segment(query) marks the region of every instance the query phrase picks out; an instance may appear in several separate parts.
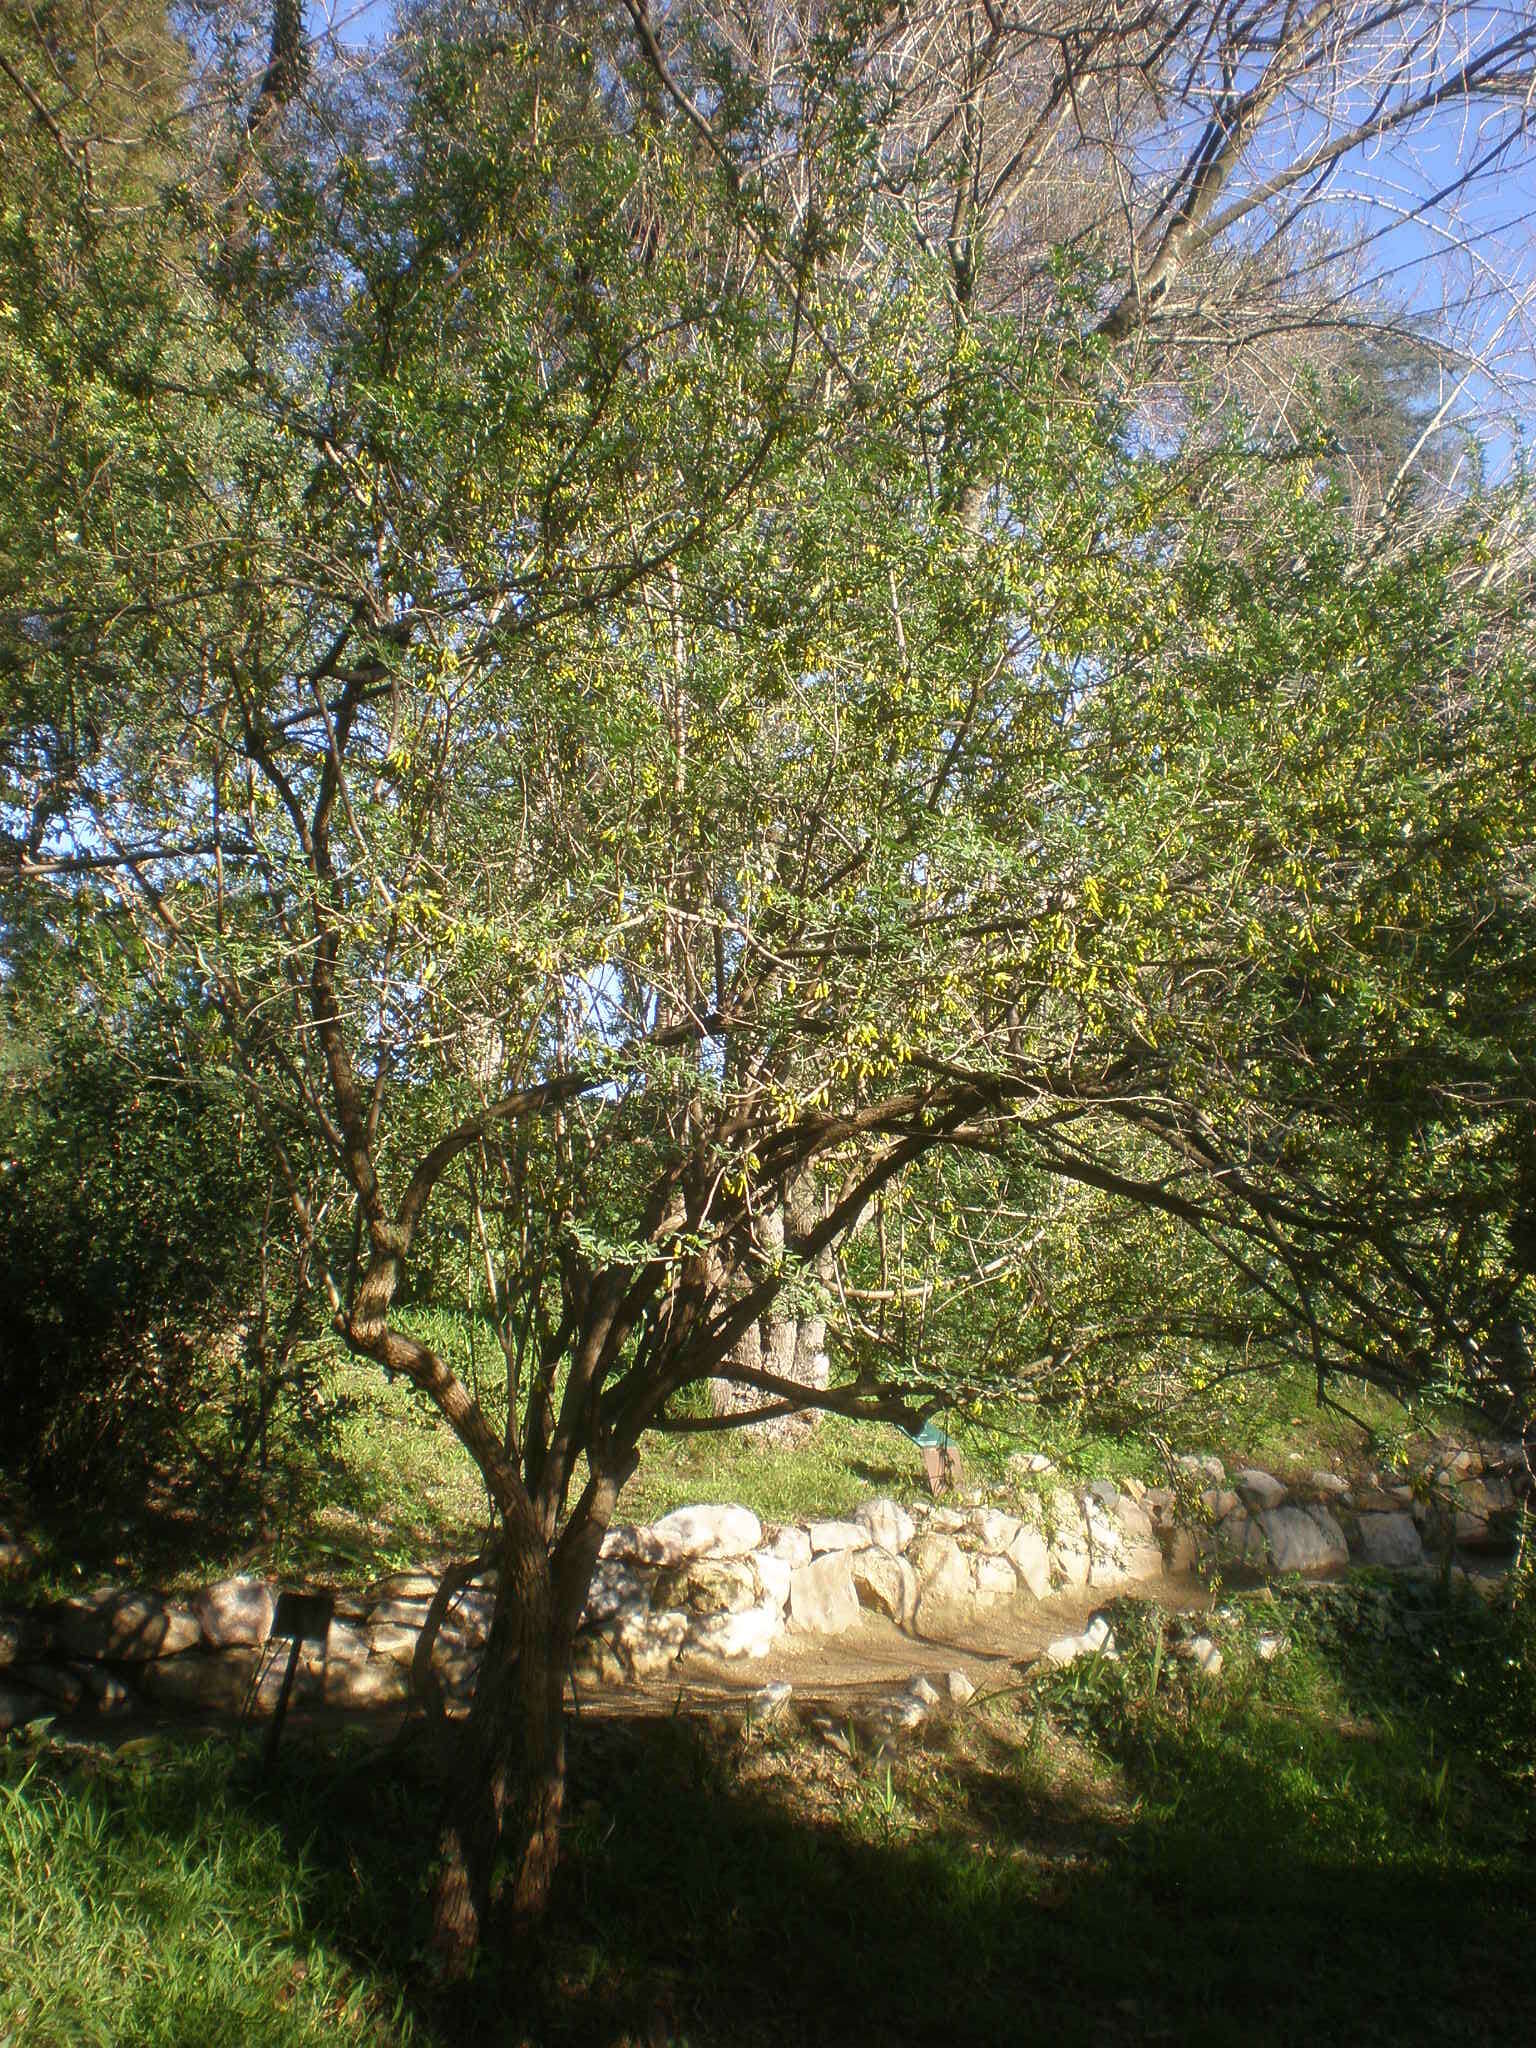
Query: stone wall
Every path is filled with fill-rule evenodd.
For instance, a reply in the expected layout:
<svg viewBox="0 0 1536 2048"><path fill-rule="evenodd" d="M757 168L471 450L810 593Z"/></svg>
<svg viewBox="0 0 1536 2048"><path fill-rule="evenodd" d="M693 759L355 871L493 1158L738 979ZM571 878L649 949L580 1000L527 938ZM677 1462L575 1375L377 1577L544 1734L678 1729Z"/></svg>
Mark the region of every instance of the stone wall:
<svg viewBox="0 0 1536 2048"><path fill-rule="evenodd" d="M1444 1448L1409 1486L1379 1474L1354 1482L1323 1471L1284 1481L1257 1466L1229 1472L1214 1457L1175 1459L1167 1485L1065 1484L1041 1456L1016 1458L996 1499L947 1504L870 1499L848 1517L765 1528L750 1510L736 1505L684 1507L647 1526L616 1525L605 1539L577 1647L577 1685L656 1680L694 1659L761 1660L786 1636L840 1636L870 1612L919 1639L941 1642L1012 1603L1047 1603L1060 1593L1146 1587L1186 1571L1239 1567L1262 1572L1334 1572L1356 1565L1420 1571L1462 1549L1496 1551L1508 1544L1532 1479L1521 1445ZM124 1711L137 1702L231 1713L270 1711L281 1684L288 1646L268 1644L277 1588L240 1577L208 1586L186 1602L121 1586L0 1618L0 1729L59 1711ZM325 1652L305 1650L296 1681L294 1704L349 1708L405 1705L411 1694L411 1664L436 1582L428 1573L400 1573L364 1591L339 1591ZM481 1580L455 1601L437 1641L433 1665L450 1701L468 1699L490 1622L495 1587Z"/></svg>

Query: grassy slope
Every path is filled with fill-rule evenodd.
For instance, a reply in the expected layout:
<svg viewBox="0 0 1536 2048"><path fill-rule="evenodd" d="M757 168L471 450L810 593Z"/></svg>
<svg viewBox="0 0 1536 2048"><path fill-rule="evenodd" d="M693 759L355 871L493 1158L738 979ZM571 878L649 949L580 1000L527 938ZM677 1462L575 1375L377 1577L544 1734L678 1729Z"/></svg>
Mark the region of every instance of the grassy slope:
<svg viewBox="0 0 1536 2048"><path fill-rule="evenodd" d="M175 1750L113 1763L56 1747L5 1753L0 1804L0 2041L187 2044L353 2040L465 2048L527 2042L781 2048L794 2044L1059 2042L1406 2043L1503 2038L1525 2002L1523 1975L1536 1913L1531 1727L1536 1720L1536 1633L1529 1612L1493 1612L1419 1582L1349 1584L1236 1601L1218 1621L1228 1668L1213 1686L1156 1651L1145 1610L1123 1610L1121 1663L1076 1667L983 1705L887 1763L772 1728L732 1731L665 1722L578 1726L561 1892L546 1944L534 1958L490 1949L482 1978L453 1999L434 1993L418 1947L435 1796L413 1755L292 1748L275 1784L223 1750ZM1271 1665L1253 1654L1259 1630L1280 1628L1292 1648Z"/></svg>

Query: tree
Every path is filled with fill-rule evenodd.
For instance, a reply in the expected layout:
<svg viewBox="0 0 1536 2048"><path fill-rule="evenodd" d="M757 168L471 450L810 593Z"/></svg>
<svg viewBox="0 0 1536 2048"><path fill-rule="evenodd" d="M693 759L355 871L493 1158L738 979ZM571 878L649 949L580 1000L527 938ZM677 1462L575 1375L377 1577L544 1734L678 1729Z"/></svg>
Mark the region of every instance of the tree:
<svg viewBox="0 0 1536 2048"><path fill-rule="evenodd" d="M98 219L52 158L57 219L92 243L97 271L48 286L49 317L133 278L135 318L45 440L54 469L8 556L6 657L24 692L8 738L7 830L21 887L95 891L198 981L284 1180L342 1342L420 1389L474 1457L494 1506L498 1604L443 1838L435 1933L449 1966L469 1960L503 1859L512 1912L532 1918L548 1898L563 1794L562 1686L595 1558L647 1431L718 1426L681 1397L717 1377L788 1413L808 1391L740 1348L766 1316L820 1312L825 1262L884 1198L943 1209L945 1155L1028 1185L1074 1184L1178 1226L1233 1280L1233 1330L1395 1383L1482 1353L1493 1319L1529 1296L1510 1230L1528 1170L1531 1043L1505 1021L1528 992L1531 672L1518 495L1461 506L1439 537L1399 557L1362 552L1317 457L1189 402L1177 434L1149 435L1102 274L1063 254L1029 303L956 297L957 255L917 200L951 172L873 105L861 14L762 72L700 11L657 28L649 13L464 7L412 16L367 103L322 81L228 122L226 182L188 170L175 232ZM507 1413L493 1416L396 1310L451 1201L481 1250L507 1356ZM990 1381L875 1345L815 1405L910 1425ZM343 1176L356 1208L356 1266L340 1270L313 1218L297 1133ZM7 328L7 392L47 382L32 312ZM70 540L42 519L68 493Z"/></svg>

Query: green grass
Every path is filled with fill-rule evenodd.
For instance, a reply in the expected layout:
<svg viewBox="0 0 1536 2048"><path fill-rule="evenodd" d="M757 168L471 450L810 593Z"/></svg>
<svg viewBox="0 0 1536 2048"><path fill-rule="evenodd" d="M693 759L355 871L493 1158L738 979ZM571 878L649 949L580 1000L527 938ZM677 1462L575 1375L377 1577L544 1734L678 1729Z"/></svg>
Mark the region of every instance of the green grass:
<svg viewBox="0 0 1536 2048"><path fill-rule="evenodd" d="M412 2035L402 1993L381 1966L360 1973L313 1926L336 1913L338 1900L321 1907L317 1874L302 1854L292 1855L279 1827L253 1810L227 1752L213 1748L109 1762L85 1752L12 1746L0 1777L0 2043L29 2048L121 2044L127 2048L246 2048L257 2040L276 2048L310 2048L310 2044L406 2042Z"/></svg>
<svg viewBox="0 0 1536 2048"><path fill-rule="evenodd" d="M424 1962L425 1897L438 1792L417 1752L291 1742L271 1783L231 1751L169 1746L117 1762L56 1744L0 1751L0 1831L8 1866L0 1915L0 2042L178 2043L360 2041L433 2047L809 2048L867 2042L1001 2048L1039 2035L1065 2047L1185 2040L1264 2048L1338 2039L1380 2048L1504 2038L1522 2003L1536 1899L1531 1726L1536 1725L1536 1632L1529 1609L1490 1608L1417 1580L1364 1580L1233 1599L1211 1622L1228 1660L1221 1679L1202 1683L1169 1650L1154 1611L1121 1602L1114 1615L1124 1655L1011 1687L897 1756L843 1755L798 1730L668 1720L576 1724L564 1860L547 1935L533 1952L489 1942L477 1979L453 1995L435 1988ZM1255 1654L1261 1631L1284 1632L1291 1649L1272 1664Z"/></svg>

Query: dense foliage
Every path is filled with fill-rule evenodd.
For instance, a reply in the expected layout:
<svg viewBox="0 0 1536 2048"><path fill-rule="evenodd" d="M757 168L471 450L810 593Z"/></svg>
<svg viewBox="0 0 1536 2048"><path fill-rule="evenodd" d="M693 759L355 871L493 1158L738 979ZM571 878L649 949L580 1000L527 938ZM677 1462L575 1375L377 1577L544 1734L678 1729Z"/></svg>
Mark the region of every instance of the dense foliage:
<svg viewBox="0 0 1536 2048"><path fill-rule="evenodd" d="M185 67L237 78L251 47L240 12L119 43L91 4L8 28L6 123L28 173L6 192L0 341L0 661L11 689L0 770L14 884L51 917L132 925L145 1000L182 1014L193 1061L216 1025L227 1086L342 1343L421 1389L476 1460L494 1509L503 1594L439 1892L439 1938L460 1964L475 1940L509 1800L531 1844L510 1885L520 1911L542 1905L559 1839L562 1668L599 1544L648 1431L716 1426L688 1390L721 1376L781 1413L807 1390L745 1343L772 1311L845 1312L827 1408L903 1422L1017 1389L1026 1365L1114 1371L1119 1350L1311 1365L1409 1390L1448 1379L1516 1399L1533 1288L1533 705L1525 499L1436 479L1435 516L1406 520L1405 458L1368 525L1337 439L1187 373L1187 334L1139 353L1185 285L1244 247L1263 194L1214 213L1229 159L1318 58L1290 10L1272 36L1216 10L1235 55L1188 178L1144 223L1148 267L1116 276L1105 240L1044 240L1021 282L1022 213L985 238L973 201L988 151L950 143L996 107L981 72L923 74L957 99L954 124L899 91L880 9L837 9L764 48L707 9L509 9L465 3L405 12L368 78L302 60L297 10L279 7L256 91L196 101ZM505 1409L493 1415L398 1305L442 1271L465 1244L505 1352ZM1524 30L1443 93L1515 94ZM1129 90L1179 46L1113 42ZM238 1198L210 1184L215 1243L239 1243ZM1102 183L1102 150L1088 137L1055 170ZM206 1155L195 1088L168 1126ZM27 1200L59 1199L38 1137ZM123 70L140 132L109 127ZM925 1322L870 1316L858 1304L918 1302Z"/></svg>

